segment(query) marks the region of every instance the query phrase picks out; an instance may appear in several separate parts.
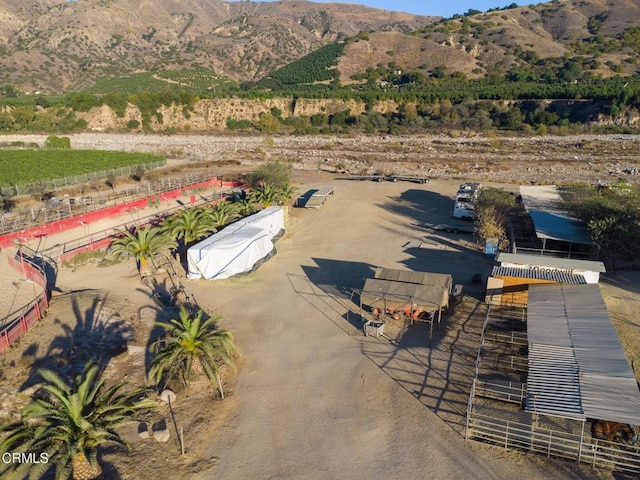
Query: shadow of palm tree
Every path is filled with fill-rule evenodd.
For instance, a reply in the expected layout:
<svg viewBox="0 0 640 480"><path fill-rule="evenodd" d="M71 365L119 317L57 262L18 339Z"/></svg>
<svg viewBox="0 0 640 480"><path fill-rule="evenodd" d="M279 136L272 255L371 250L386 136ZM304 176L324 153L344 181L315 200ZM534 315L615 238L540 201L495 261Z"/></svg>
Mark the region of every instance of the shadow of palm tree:
<svg viewBox="0 0 640 480"><path fill-rule="evenodd" d="M154 357L155 353L151 351L150 347L158 341L167 332L163 329L155 324L159 322L165 322L172 318L176 318L179 314L179 306L182 304L188 305L188 302L183 302L183 297L186 297L184 290L174 286L170 279L166 278L161 282L154 278L148 285L149 289L143 288L137 288L138 291L149 297L152 303L138 308L139 316L141 316L143 310L148 309L154 312L153 325L146 342L144 358L145 372L148 372Z"/></svg>
<svg viewBox="0 0 640 480"><path fill-rule="evenodd" d="M72 307L76 321L75 325L71 325L56 317L54 323L61 326L63 333L55 337L50 344L45 354L34 362L29 375L22 388L33 385L39 381L38 369L45 368L55 370L63 380L71 382L77 374L81 373L88 362L94 363L102 373L111 359L127 351L127 344L133 336L133 329L131 325L120 317L119 313L106 305L106 298L97 295L92 298L88 307L82 310L78 296L72 300Z"/></svg>

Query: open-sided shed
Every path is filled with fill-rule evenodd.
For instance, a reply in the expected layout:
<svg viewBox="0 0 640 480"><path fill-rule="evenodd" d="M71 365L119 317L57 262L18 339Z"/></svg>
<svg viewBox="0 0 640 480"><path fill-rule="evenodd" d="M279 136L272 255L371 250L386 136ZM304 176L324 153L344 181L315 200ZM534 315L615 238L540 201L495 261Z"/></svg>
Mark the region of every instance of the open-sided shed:
<svg viewBox="0 0 640 480"><path fill-rule="evenodd" d="M523 309L490 305L484 322L467 413L466 437L490 442L505 448L513 448L571 459L581 463L640 474L640 450L636 435L640 420L640 391L597 284L530 285L527 307Z"/></svg>
<svg viewBox="0 0 640 480"><path fill-rule="evenodd" d="M597 250L586 225L581 221L571 216L564 206L557 187L553 185L537 186L526 185L520 187L522 203L531 219L535 230L535 235L541 244L541 248L535 253L540 255L563 256L578 258L595 258Z"/></svg>
<svg viewBox="0 0 640 480"><path fill-rule="evenodd" d="M414 320L426 319L430 324L431 331L435 320L440 323L443 309L447 309L453 280L451 275L437 274L426 272L414 272L379 268L376 273L376 278L367 279L360 295L360 305L399 316L404 316Z"/></svg>
<svg viewBox="0 0 640 480"><path fill-rule="evenodd" d="M530 287L527 314L527 333L529 345L529 357L528 388L525 409L534 413L586 419L595 419L640 425L640 393L635 376L628 362L597 285L534 285Z"/></svg>

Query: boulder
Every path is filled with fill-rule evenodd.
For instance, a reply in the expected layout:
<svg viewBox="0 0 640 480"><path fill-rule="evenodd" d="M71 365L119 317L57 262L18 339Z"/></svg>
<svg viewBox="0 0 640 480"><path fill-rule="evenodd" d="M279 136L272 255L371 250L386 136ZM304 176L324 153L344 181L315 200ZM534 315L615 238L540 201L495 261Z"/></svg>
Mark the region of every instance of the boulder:
<svg viewBox="0 0 640 480"><path fill-rule="evenodd" d="M177 398L176 394L171 390L170 389L167 389L163 390L159 397L160 401L164 402L165 403L169 403L174 404Z"/></svg>
<svg viewBox="0 0 640 480"><path fill-rule="evenodd" d="M148 439L150 436L149 430L147 425L145 422L141 422L138 426L138 435L140 439Z"/></svg>
<svg viewBox="0 0 640 480"><path fill-rule="evenodd" d="M170 434L169 430L158 430L153 432L153 434L156 441L161 443L165 443L169 440L170 436Z"/></svg>

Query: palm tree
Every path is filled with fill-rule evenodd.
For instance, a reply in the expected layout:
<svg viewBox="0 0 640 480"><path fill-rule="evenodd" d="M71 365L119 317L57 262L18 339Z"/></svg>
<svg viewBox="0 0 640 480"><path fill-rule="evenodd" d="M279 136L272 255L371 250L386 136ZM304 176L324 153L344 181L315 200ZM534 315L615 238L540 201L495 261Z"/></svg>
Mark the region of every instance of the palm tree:
<svg viewBox="0 0 640 480"><path fill-rule="evenodd" d="M285 202L291 200L296 193L298 189L288 183L278 188L279 202Z"/></svg>
<svg viewBox="0 0 640 480"><path fill-rule="evenodd" d="M162 226L163 231L169 234L175 238L180 239L187 245L208 235L215 230L215 227L209 211L199 207L196 207L183 210L178 214L167 218Z"/></svg>
<svg viewBox="0 0 640 480"><path fill-rule="evenodd" d="M0 465L0 477L12 471L19 478L40 478L54 467L56 479L67 479L72 475L74 480L88 480L96 478L101 474L101 468L97 459L98 448L105 445L128 446L116 429L133 421L131 415L143 409L155 408L156 403L144 396L148 389L136 388L126 391L120 391L128 382L121 382L107 388L96 365L88 363L81 374L69 385L51 370L38 370L45 383L28 404L22 409L20 421L4 426L1 431L5 433L0 444L0 452L30 453L40 460L47 458L49 462L33 463L21 463Z"/></svg>
<svg viewBox="0 0 640 480"><path fill-rule="evenodd" d="M149 348L158 352L152 362L148 375L149 381L154 381L157 385L163 380L179 380L187 387L194 373L204 373L211 382L216 385L223 400L224 393L219 373L219 364L226 364L233 367L238 350L231 333L218 327L219 316L203 318L204 312L200 309L192 316L185 306L181 306L178 319L172 319L167 322L156 322L155 326L164 329L166 333L165 337L153 343Z"/></svg>
<svg viewBox="0 0 640 480"><path fill-rule="evenodd" d="M233 204L226 201L221 201L216 204L212 205L210 212L213 224L216 228L221 229L232 222L237 219L239 215L237 207Z"/></svg>
<svg viewBox="0 0 640 480"><path fill-rule="evenodd" d="M175 240L164 232L161 228L148 225L143 228L139 228L132 232L128 231L122 232L122 236L116 239L112 242L110 247L112 255L122 255L133 256L138 263L139 270L142 277L148 276L151 272L149 266L149 262L155 254L165 249L175 248L177 244Z"/></svg>
<svg viewBox="0 0 640 480"><path fill-rule="evenodd" d="M254 202L263 206L263 207L267 207L280 201L279 189L269 184L266 183L252 189L249 195L249 199Z"/></svg>
<svg viewBox="0 0 640 480"><path fill-rule="evenodd" d="M239 215L242 217L245 217L253 214L259 209L259 205L249 199L245 199L240 201L235 204Z"/></svg>

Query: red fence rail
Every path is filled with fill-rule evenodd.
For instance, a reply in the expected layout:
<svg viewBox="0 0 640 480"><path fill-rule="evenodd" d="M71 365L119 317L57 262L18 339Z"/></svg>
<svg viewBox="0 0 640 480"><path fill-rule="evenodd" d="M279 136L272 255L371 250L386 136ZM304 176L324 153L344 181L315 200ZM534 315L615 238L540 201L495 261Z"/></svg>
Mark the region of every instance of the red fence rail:
<svg viewBox="0 0 640 480"><path fill-rule="evenodd" d="M216 176L205 181L157 194L153 194L130 202L94 211L26 229L6 235L0 236L0 248L5 248L11 246L15 243L22 243L33 239L71 230L80 226L97 222L109 218L116 218L132 212L141 210L159 202L177 199L181 197L193 195L200 189L213 187L232 186L239 186L240 184L229 182L221 182Z"/></svg>
<svg viewBox="0 0 640 480"><path fill-rule="evenodd" d="M19 250L15 255L8 255L8 262L10 266L20 272L27 279L41 286L43 290L35 299L17 312L22 311L17 317L11 314L0 321L0 353L5 352L13 342L25 334L35 322L43 317L48 307L48 301L47 278L43 266L38 265L25 257L22 251Z"/></svg>

